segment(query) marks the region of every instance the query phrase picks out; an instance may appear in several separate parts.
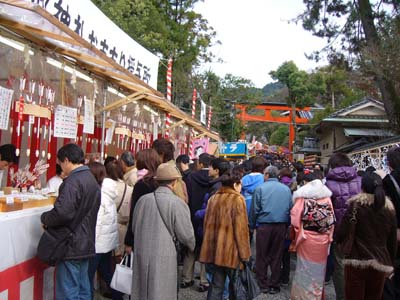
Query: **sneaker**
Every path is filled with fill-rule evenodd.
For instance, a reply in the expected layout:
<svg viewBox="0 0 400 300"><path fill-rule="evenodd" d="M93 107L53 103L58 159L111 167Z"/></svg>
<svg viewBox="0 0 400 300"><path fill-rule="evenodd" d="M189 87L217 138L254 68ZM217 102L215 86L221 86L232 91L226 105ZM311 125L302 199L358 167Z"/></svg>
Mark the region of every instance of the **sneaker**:
<svg viewBox="0 0 400 300"><path fill-rule="evenodd" d="M199 292L205 292L209 289L209 285L207 284L200 284L199 288L198 289Z"/></svg>
<svg viewBox="0 0 400 300"><path fill-rule="evenodd" d="M269 294L275 294L280 293L280 288L274 287L270 287L269 290Z"/></svg>
<svg viewBox="0 0 400 300"><path fill-rule="evenodd" d="M180 288L184 289L190 287L194 285L194 281L193 280L188 282L183 281L181 282L180 287Z"/></svg>

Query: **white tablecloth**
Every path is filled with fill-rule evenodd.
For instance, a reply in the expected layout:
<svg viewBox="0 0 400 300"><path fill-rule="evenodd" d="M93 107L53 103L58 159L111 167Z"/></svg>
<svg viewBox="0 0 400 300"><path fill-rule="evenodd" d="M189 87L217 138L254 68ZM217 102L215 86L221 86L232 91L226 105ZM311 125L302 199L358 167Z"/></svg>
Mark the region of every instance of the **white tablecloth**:
<svg viewBox="0 0 400 300"><path fill-rule="evenodd" d="M37 246L42 233L42 229L40 219L40 215L44 212L50 210L53 206L48 206L7 213L0 213L0 300L26 300L53 299L53 282L54 268L46 268L35 258Z"/></svg>

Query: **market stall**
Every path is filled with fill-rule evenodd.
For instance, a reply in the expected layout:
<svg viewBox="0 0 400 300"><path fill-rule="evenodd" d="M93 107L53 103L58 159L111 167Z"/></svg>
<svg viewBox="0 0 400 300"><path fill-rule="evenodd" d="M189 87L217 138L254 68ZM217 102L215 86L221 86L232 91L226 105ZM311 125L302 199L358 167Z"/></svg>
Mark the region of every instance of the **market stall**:
<svg viewBox="0 0 400 300"><path fill-rule="evenodd" d="M7 210L12 206L26 209L0 214L2 245L0 265L0 299L53 299L53 269L41 264L35 257L37 244L42 231L39 217L42 212L51 208L45 201L34 203L33 195L47 199L46 193L42 188L47 180L55 174L56 156L57 150L66 143L74 142L82 147L88 160L102 160L108 155L117 156L127 149L133 152L149 147L154 139L168 134L178 150L177 154L189 152L189 143L196 137L207 137L219 141L218 134L208 129L199 122L176 107L156 90L159 58L135 42L101 13L89 0L74 1L70 0L59 1L53 0L46 1L0 0L0 108L0 144L13 143L17 148L20 170L31 170L35 167L48 167L47 172L39 172L34 182L12 179L6 173L0 181L3 186L15 185L24 196L4 196ZM29 191L37 193L26 194L30 186L35 187ZM39 204L48 206L30 208Z"/></svg>

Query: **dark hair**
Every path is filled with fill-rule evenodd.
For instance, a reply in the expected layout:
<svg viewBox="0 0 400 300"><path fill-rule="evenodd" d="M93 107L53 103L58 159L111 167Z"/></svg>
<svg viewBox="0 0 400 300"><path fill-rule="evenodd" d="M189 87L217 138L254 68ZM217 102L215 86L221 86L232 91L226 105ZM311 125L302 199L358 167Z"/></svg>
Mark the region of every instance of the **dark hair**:
<svg viewBox="0 0 400 300"><path fill-rule="evenodd" d="M318 166L320 171L323 171L324 169L321 164L317 163L316 162L313 166L313 170L314 169Z"/></svg>
<svg viewBox="0 0 400 300"><path fill-rule="evenodd" d="M213 169L218 169L219 171L219 176L221 176L229 170L231 169L230 162L222 158L215 158L211 161L211 165Z"/></svg>
<svg viewBox="0 0 400 300"><path fill-rule="evenodd" d="M362 177L365 173L366 172L362 170L358 170L357 172L357 176L358 176Z"/></svg>
<svg viewBox="0 0 400 300"><path fill-rule="evenodd" d="M303 172L304 170L304 165L300 162L295 162L292 164L294 168L295 168L297 172Z"/></svg>
<svg viewBox="0 0 400 300"><path fill-rule="evenodd" d="M154 149L143 149L145 150L140 150L136 155L136 162L137 160L136 166L138 170L145 169L149 172L143 177L143 181L147 181L155 176L158 166L162 163L161 158L158 154Z"/></svg>
<svg viewBox="0 0 400 300"><path fill-rule="evenodd" d="M308 182L310 182L316 179L318 179L315 174L316 173L310 173L312 172L305 174L303 177L303 181Z"/></svg>
<svg viewBox="0 0 400 300"><path fill-rule="evenodd" d="M377 174L373 172L365 172L365 173L362 178L361 183L361 187L364 192L370 194L374 194L374 204L373 206L375 210L379 210L384 207L385 203L385 194L381 177Z"/></svg>
<svg viewBox="0 0 400 300"><path fill-rule="evenodd" d="M376 170L376 168L372 166L368 166L365 170L365 172L375 172Z"/></svg>
<svg viewBox="0 0 400 300"><path fill-rule="evenodd" d="M241 164L245 173L251 172L252 168L252 162L253 158L248 159L250 160L246 160Z"/></svg>
<svg viewBox="0 0 400 300"><path fill-rule="evenodd" d="M59 177L61 175L63 171L62 170L61 166L58 164L56 164L56 173Z"/></svg>
<svg viewBox="0 0 400 300"><path fill-rule="evenodd" d="M106 172L107 176L113 180L117 181L119 179L123 179L123 171L122 167L121 162L115 159L116 160L110 161L106 164L105 163Z"/></svg>
<svg viewBox="0 0 400 300"><path fill-rule="evenodd" d="M259 156L258 156L251 160L251 170L252 172L256 172L263 173L266 167L266 161L263 157Z"/></svg>
<svg viewBox="0 0 400 300"><path fill-rule="evenodd" d="M19 161L19 157L16 154L16 147L12 144L5 144L1 146L0 147L0 154L1 158L0 159L3 161L7 161L8 163L12 163L18 165Z"/></svg>
<svg viewBox="0 0 400 300"><path fill-rule="evenodd" d="M88 164L88 166L90 170L96 179L97 183L101 186L103 181L106 176L106 169L104 165L98 162L92 162Z"/></svg>
<svg viewBox="0 0 400 300"><path fill-rule="evenodd" d="M157 151L158 154L163 156L163 162L167 162L174 159L174 154L175 148L173 144L168 140L164 138L158 138L160 139L156 139L153 143L152 148Z"/></svg>
<svg viewBox="0 0 400 300"><path fill-rule="evenodd" d="M84 153L82 149L76 144L72 143L69 143L60 148L57 153L57 157L60 162L64 162L66 158L73 164L83 164L84 162Z"/></svg>
<svg viewBox="0 0 400 300"><path fill-rule="evenodd" d="M399 169L400 167L400 147L393 147L387 152L387 156L388 164L392 169Z"/></svg>
<svg viewBox="0 0 400 300"><path fill-rule="evenodd" d="M210 154L206 153L203 153L199 155L199 163L203 165L203 167L208 168L211 162L211 161L213 158Z"/></svg>
<svg viewBox="0 0 400 300"><path fill-rule="evenodd" d="M240 183L243 176L243 173L236 167L232 168L234 169L229 170L223 174L220 178L220 179L222 186L226 186L233 187L235 183Z"/></svg>
<svg viewBox="0 0 400 300"><path fill-rule="evenodd" d="M191 161L190 160L189 156L185 154L183 154L179 155L176 159L176 163L180 163L187 164Z"/></svg>
<svg viewBox="0 0 400 300"><path fill-rule="evenodd" d="M125 163L127 167L131 167L134 166L135 162L135 160L133 155L130 151L126 151L122 153L120 159Z"/></svg>
<svg viewBox="0 0 400 300"><path fill-rule="evenodd" d="M282 168L279 172L279 178L286 177L284 176L291 178L292 178L292 173L288 167L284 167L286 168Z"/></svg>
<svg viewBox="0 0 400 300"><path fill-rule="evenodd" d="M112 162L116 160L116 158L112 156L107 156L104 161L104 166L105 166L110 162Z"/></svg>
<svg viewBox="0 0 400 300"><path fill-rule="evenodd" d="M324 174L322 170L314 169L312 173L313 175L314 173L315 178L318 179L322 180L324 178Z"/></svg>
<svg viewBox="0 0 400 300"><path fill-rule="evenodd" d="M330 169L334 169L334 168L347 166L349 167L353 166L353 164L349 157L344 153L336 153L332 155L328 162L328 165Z"/></svg>

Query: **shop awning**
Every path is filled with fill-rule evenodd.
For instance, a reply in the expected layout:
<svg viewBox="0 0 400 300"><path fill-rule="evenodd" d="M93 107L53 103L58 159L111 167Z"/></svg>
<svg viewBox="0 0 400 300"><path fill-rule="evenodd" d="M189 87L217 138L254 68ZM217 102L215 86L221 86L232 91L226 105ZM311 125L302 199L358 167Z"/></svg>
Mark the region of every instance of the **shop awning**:
<svg viewBox="0 0 400 300"><path fill-rule="evenodd" d="M168 113L179 121L182 120L189 126L193 128L199 133L216 140L220 139L218 133L207 129L198 120L194 119L190 116L165 99L164 95L153 88L141 80L104 53L85 40L78 34L62 23L54 16L38 5L33 4L29 2L20 0L0 0L0 34L6 37L16 38L25 43L32 43L36 45L49 53L53 53L63 58L67 64L76 65L100 77L124 90L129 96L114 102L113 104L103 108L103 110L107 110L116 109L124 105L137 100L143 100L157 108Z"/></svg>

